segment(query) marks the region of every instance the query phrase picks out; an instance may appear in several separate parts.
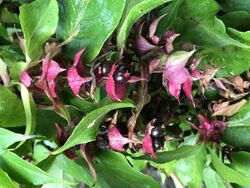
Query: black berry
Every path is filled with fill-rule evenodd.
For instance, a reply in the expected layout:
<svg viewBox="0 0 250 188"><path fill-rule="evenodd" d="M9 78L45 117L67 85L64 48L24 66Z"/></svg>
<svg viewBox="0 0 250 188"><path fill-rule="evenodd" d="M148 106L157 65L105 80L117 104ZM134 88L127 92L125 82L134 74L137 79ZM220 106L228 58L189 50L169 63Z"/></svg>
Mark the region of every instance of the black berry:
<svg viewBox="0 0 250 188"><path fill-rule="evenodd" d="M111 66L109 64L105 63L103 63L102 66L102 76L108 76L109 73L111 69Z"/></svg>
<svg viewBox="0 0 250 188"><path fill-rule="evenodd" d="M100 78L104 76L108 76L109 73L111 69L110 65L108 63L104 63L100 62L96 64L93 69L95 77L98 78Z"/></svg>
<svg viewBox="0 0 250 188"><path fill-rule="evenodd" d="M154 127L153 129L152 127L151 134L152 139L153 138L157 138L164 137L164 129L161 127Z"/></svg>
<svg viewBox="0 0 250 188"><path fill-rule="evenodd" d="M113 76L115 82L119 84L124 84L128 81L128 77L126 77L126 75L122 72L116 71Z"/></svg>
<svg viewBox="0 0 250 188"><path fill-rule="evenodd" d="M152 142L153 150L156 151L163 148L164 146L164 139L162 136L161 138L153 139L152 138Z"/></svg>
<svg viewBox="0 0 250 188"><path fill-rule="evenodd" d="M116 71L124 73L130 73L132 68L131 69L131 65L127 63L121 63L120 66L119 64L116 70Z"/></svg>

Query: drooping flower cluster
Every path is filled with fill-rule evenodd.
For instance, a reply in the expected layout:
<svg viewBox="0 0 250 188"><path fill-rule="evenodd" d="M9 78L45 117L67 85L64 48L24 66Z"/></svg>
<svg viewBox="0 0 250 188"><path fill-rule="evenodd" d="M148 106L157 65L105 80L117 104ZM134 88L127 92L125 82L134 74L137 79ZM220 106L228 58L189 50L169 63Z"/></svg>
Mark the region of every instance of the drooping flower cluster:
<svg viewBox="0 0 250 188"><path fill-rule="evenodd" d="M200 140L203 141L210 141L217 142L220 138L221 134L222 134L227 126L227 122L216 120L208 121L208 120L205 116L201 115L198 115L198 119L200 123L199 127L191 123L194 129L198 130L198 131L200 135Z"/></svg>

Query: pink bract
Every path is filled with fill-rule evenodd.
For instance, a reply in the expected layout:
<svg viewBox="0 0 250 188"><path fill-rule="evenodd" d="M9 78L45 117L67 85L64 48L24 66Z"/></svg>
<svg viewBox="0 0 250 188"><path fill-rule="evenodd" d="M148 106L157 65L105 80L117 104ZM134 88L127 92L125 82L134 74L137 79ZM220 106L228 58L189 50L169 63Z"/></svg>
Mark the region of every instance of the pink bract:
<svg viewBox="0 0 250 188"><path fill-rule="evenodd" d="M108 130L108 135L109 145L111 148L111 149L119 151L123 151L124 150L123 146L129 143L129 139L122 136L119 131L116 127L113 127Z"/></svg>
<svg viewBox="0 0 250 188"><path fill-rule="evenodd" d="M152 157L157 158L153 149L152 140L149 133L146 133L144 137L143 143L142 144L142 148L145 153L149 153Z"/></svg>
<svg viewBox="0 0 250 188"><path fill-rule="evenodd" d="M27 71L23 71L21 75L21 79L20 79L23 84L27 87L29 87L31 85L32 79L28 73Z"/></svg>

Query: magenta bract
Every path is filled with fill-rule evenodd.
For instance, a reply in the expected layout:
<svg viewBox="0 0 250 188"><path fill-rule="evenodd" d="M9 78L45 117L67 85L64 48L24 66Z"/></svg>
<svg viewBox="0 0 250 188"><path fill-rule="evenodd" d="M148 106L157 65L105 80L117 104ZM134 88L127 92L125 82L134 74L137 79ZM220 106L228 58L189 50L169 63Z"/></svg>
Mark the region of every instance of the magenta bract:
<svg viewBox="0 0 250 188"><path fill-rule="evenodd" d="M152 157L157 158L153 149L152 140L149 133L146 133L143 140L142 147L142 148L145 153L149 153Z"/></svg>
<svg viewBox="0 0 250 188"><path fill-rule="evenodd" d="M32 79L28 73L27 71L23 71L21 75L20 81L27 87L29 87L31 85Z"/></svg>
<svg viewBox="0 0 250 188"><path fill-rule="evenodd" d="M117 102L121 102L126 96L127 86L126 82L125 84L120 84L116 83L113 77L114 74L118 65L114 64L112 67L107 80L106 85L106 91L108 95L111 99L111 100Z"/></svg>
<svg viewBox="0 0 250 188"><path fill-rule="evenodd" d="M192 77L189 72L187 68L185 67L190 57L191 57L195 50L194 50L190 52L180 51L175 53L171 55L167 59L165 64L163 68L163 72L162 81L163 85L169 93L169 94L173 96L179 101L180 91L181 93L181 87L182 87L186 95L191 101L193 105L194 106L195 106L191 92L192 86Z"/></svg>
<svg viewBox="0 0 250 188"><path fill-rule="evenodd" d="M81 77L78 72L79 64L81 55L83 54L84 50L85 49L82 49L75 55L73 64L70 68L67 73L67 77L68 83L75 96L79 95L80 89L82 85L92 80L92 78L90 77ZM80 67L81 71L83 71L82 67L81 69Z"/></svg>
<svg viewBox="0 0 250 188"><path fill-rule="evenodd" d="M111 149L119 151L123 151L124 150L123 146L129 143L129 139L122 136L118 129L115 127L113 127L108 130L108 135L109 145L111 148Z"/></svg>

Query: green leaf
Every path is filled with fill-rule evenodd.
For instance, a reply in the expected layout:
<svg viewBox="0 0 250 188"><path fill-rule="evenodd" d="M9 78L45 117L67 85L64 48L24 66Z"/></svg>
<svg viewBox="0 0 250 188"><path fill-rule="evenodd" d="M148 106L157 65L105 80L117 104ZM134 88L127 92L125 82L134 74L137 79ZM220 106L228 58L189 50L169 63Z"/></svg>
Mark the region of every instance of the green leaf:
<svg viewBox="0 0 250 188"><path fill-rule="evenodd" d="M222 135L222 141L232 146L242 148L250 148L250 123L249 125L250 117L250 110L249 112L250 106L250 102L248 99L248 102L242 107L240 109L234 116L230 117L228 121L228 125L225 131Z"/></svg>
<svg viewBox="0 0 250 188"><path fill-rule="evenodd" d="M25 124L25 115L23 106L21 101L17 96L16 94L15 94L10 90L6 87L0 86L0 127L9 127L24 126Z"/></svg>
<svg viewBox="0 0 250 188"><path fill-rule="evenodd" d="M59 183L70 184L69 182L55 178L52 176L43 171L39 168L24 160L15 154L7 150L4 150L0 155L1 164L5 170L14 180L18 182L23 183L29 182L35 185L41 185L45 183Z"/></svg>
<svg viewBox="0 0 250 188"><path fill-rule="evenodd" d="M104 116L107 113L113 110L119 109L122 108L132 108L136 107L131 103L127 102L128 103L125 102L121 103L115 103L103 106L87 114L79 123L76 127L67 141L62 147L52 153L54 154L58 154L76 145L86 143L95 140L99 125L101 120Z"/></svg>
<svg viewBox="0 0 250 188"><path fill-rule="evenodd" d="M45 136L47 138L55 138L56 134L56 130L55 123L59 124L60 125L65 125L66 123L66 121L58 115L56 114L54 110L50 109L37 109L36 118L37 125L36 127L35 134L37 134Z"/></svg>
<svg viewBox="0 0 250 188"><path fill-rule="evenodd" d="M250 14L250 1L248 0L218 0L218 1L220 4L223 10L223 11L227 12L236 11L242 11L244 10L249 12Z"/></svg>
<svg viewBox="0 0 250 188"><path fill-rule="evenodd" d="M205 184L206 188L227 188L227 186L226 186L224 181L222 179L214 170L209 167L206 167L203 171L203 180Z"/></svg>
<svg viewBox="0 0 250 188"><path fill-rule="evenodd" d="M19 141L21 141L29 139L34 137L35 136L24 135L15 133L6 129L0 128L0 136L1 134L0 141L0 148L5 148L3 149L7 148L13 144Z"/></svg>
<svg viewBox="0 0 250 188"><path fill-rule="evenodd" d="M200 151L203 145L198 145L192 146L185 145L173 151L158 152L156 155L157 155L157 159L155 159L151 157L148 155L137 157L133 157L134 159L143 160L147 160L154 161L154 162L162 164L168 162L173 161L171 160L176 160L187 157L194 154L198 151Z"/></svg>
<svg viewBox="0 0 250 188"><path fill-rule="evenodd" d="M32 95L28 90L23 84L17 82L16 84L20 87L18 87L21 93L21 96L25 113L26 123L25 135L29 135L33 133L35 129L36 125L35 115L36 113L35 103L32 97ZM25 141L26 140L22 140L16 148L20 147Z"/></svg>
<svg viewBox="0 0 250 188"><path fill-rule="evenodd" d="M231 168L237 171L242 174L243 174L249 178L250 178L250 160L249 162L250 157L250 153L248 152L241 151L239 152L234 152L230 154L230 158L232 161L232 163L230 165Z"/></svg>
<svg viewBox="0 0 250 188"><path fill-rule="evenodd" d="M250 13L245 11L233 11L235 12L230 12L220 17L219 17L224 23L227 27L231 27L237 29L237 30L246 31L250 29L250 25L249 21L250 17Z"/></svg>
<svg viewBox="0 0 250 188"><path fill-rule="evenodd" d="M109 186L109 187L113 187L140 188L153 188L160 187L159 183L155 181L152 177L145 175L131 167L126 159L122 154L112 151L106 151L98 154L96 160L95 159L94 164L97 174L97 178L99 177L103 177Z"/></svg>
<svg viewBox="0 0 250 188"><path fill-rule="evenodd" d="M212 151L211 150L212 163L213 167L216 171L223 179L232 183L236 183L240 185L246 186L250 186L250 179L247 177L230 168L223 163L221 161L216 154Z"/></svg>
<svg viewBox="0 0 250 188"><path fill-rule="evenodd" d="M158 25L156 34L160 36L165 32L172 26L176 19L178 11L180 6L183 2L185 0L176 0L170 3L170 4L159 11L158 16L160 16L166 14L161 20Z"/></svg>
<svg viewBox="0 0 250 188"><path fill-rule="evenodd" d="M87 0L83 1L67 0L59 0L60 10L60 17L59 24L57 32L57 38L65 40L77 30L79 30L79 32L72 42L68 43L67 50L72 55L79 51L82 48L87 48L84 54L84 58L85 62L89 62L93 60L99 53L104 43L113 32L117 26L121 18L122 14L125 4L125 0L114 1L112 0Z"/></svg>
<svg viewBox="0 0 250 188"><path fill-rule="evenodd" d="M120 23L117 36L117 45L120 49L124 47L126 42L126 40L129 34L130 30L136 21L145 14L155 8L165 3L172 1L173 0L128 0L126 4L126 7L124 12L123 17Z"/></svg>
<svg viewBox="0 0 250 188"><path fill-rule="evenodd" d="M232 28L228 28L228 31L230 35L231 36L240 41L243 43L245 43L249 45L250 45L250 31L243 32L239 31L236 30Z"/></svg>
<svg viewBox="0 0 250 188"><path fill-rule="evenodd" d="M94 183L93 177L92 176L87 165L85 166L77 164L75 161L71 160L65 156L64 155L60 155L56 158L55 162L60 169L74 177L77 180L89 186L92 186Z"/></svg>
<svg viewBox="0 0 250 188"><path fill-rule="evenodd" d="M208 64L209 64L213 65L217 67L221 67L221 68L216 75L218 77L229 77L233 76L238 75L250 69L250 59L249 52L250 54L250 49L234 47L235 46L228 46L226 47L220 48L214 49L216 48L207 48L197 53L198 56L201 57L202 61L201 66Z"/></svg>
<svg viewBox="0 0 250 188"><path fill-rule="evenodd" d="M43 46L46 41L55 33L57 27L58 19L58 6L56 0L37 0L29 4L23 4L20 8L20 14L19 16L21 25L24 35L25 41L26 61L35 60L39 59L43 52Z"/></svg>
<svg viewBox="0 0 250 188"><path fill-rule="evenodd" d="M4 38L4 39L8 40L8 34L6 29L2 24L0 21L0 37Z"/></svg>
<svg viewBox="0 0 250 188"><path fill-rule="evenodd" d="M6 8L2 8L0 11L0 18L2 22L10 24L19 24L19 22L18 15L11 12Z"/></svg>
<svg viewBox="0 0 250 188"><path fill-rule="evenodd" d="M192 0L194 1L185 0L178 12L178 17L174 25L174 30L181 35L177 39L181 43L192 43L200 46L211 47L216 47L214 48L230 45L247 48L248 46L237 41L231 38L226 34L226 30L225 26L222 21L216 18L215 14L219 11L220 8L217 2L213 0Z"/></svg>
<svg viewBox="0 0 250 188"><path fill-rule="evenodd" d="M202 179L202 174L206 160L206 152L204 147L203 146L201 150L196 150L196 152L192 155L185 158L183 158L177 161L175 169L175 171L177 175L180 179L182 183L186 186L194 188L199 188L202 186L202 182L203 178Z"/></svg>
<svg viewBox="0 0 250 188"><path fill-rule="evenodd" d="M62 100L64 104L66 104L71 105L77 108L81 111L85 113L86 113L90 112L96 108L97 108L97 106L93 101L86 99L80 99L79 97L75 97L72 93L73 92L68 90L66 91L60 94L63 94L61 95L59 94L60 99Z"/></svg>
<svg viewBox="0 0 250 188"><path fill-rule="evenodd" d="M17 188L19 187L16 183L11 180L7 173L5 173L0 167L0 177L1 187L6 188Z"/></svg>

